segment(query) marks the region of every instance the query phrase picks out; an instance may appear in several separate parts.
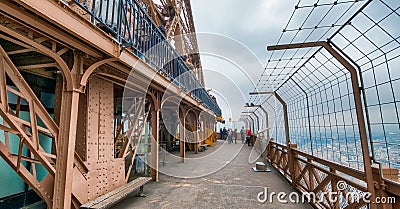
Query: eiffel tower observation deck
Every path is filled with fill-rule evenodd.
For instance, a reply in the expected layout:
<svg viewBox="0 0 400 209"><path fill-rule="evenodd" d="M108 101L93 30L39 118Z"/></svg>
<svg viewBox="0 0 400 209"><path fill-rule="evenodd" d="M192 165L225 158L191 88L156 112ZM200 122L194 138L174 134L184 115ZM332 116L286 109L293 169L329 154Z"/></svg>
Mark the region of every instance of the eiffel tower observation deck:
<svg viewBox="0 0 400 209"><path fill-rule="evenodd" d="M284 208L325 208L334 209L373 208L394 209L400 207L400 0L269 0L261 1L165 0L0 0L0 208Z"/></svg>

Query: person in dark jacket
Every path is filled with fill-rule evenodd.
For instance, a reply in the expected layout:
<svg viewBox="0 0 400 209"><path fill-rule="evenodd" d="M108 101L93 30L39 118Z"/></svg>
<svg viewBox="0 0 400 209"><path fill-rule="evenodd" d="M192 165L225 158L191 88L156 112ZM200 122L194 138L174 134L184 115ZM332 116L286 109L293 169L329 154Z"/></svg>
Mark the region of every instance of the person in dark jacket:
<svg viewBox="0 0 400 209"><path fill-rule="evenodd" d="M222 133L223 133L223 140L226 140L227 136L227 130L224 126Z"/></svg>
<svg viewBox="0 0 400 209"><path fill-rule="evenodd" d="M244 127L242 127L241 132L240 130L242 144L244 144L246 136L246 131Z"/></svg>

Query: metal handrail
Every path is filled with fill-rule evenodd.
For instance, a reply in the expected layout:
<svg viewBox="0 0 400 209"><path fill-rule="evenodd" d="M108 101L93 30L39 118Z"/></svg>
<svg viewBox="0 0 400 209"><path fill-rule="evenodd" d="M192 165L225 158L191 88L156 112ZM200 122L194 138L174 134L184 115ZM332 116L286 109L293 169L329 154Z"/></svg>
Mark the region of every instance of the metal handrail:
<svg viewBox="0 0 400 209"><path fill-rule="evenodd" d="M91 22L104 31L112 35L123 48L132 47L132 53L141 58L164 74L164 75L193 96L197 100L203 104L217 115L221 116L221 110L216 103L210 96L198 80L192 73L182 59L178 52L168 42L165 36L160 29L154 22L141 5L135 0L72 0L78 5L89 15Z"/></svg>

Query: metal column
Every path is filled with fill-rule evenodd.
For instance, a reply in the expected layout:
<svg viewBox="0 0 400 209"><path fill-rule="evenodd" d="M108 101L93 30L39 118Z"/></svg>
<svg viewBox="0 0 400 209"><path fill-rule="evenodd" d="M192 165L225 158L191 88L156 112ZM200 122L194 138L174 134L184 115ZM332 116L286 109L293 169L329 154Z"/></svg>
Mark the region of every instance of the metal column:
<svg viewBox="0 0 400 209"><path fill-rule="evenodd" d="M256 117L257 123L257 131L261 129L260 128L259 118L255 112L251 113ZM255 132L255 131L254 130L254 132Z"/></svg>
<svg viewBox="0 0 400 209"><path fill-rule="evenodd" d="M262 105L259 105L260 108L264 113L266 117L265 119L266 121L267 137L268 140L270 138L270 134L269 129L270 129L269 124L269 118L268 113Z"/></svg>
<svg viewBox="0 0 400 209"><path fill-rule="evenodd" d="M159 143L158 145L159 139L159 115L160 111L158 110L152 110L151 121L152 132L151 149L151 176L154 181L158 182L158 163L159 147Z"/></svg>
<svg viewBox="0 0 400 209"><path fill-rule="evenodd" d="M186 145L185 140L185 119L183 119L183 124L181 123L179 124L180 138L180 152L181 162L184 163L185 159L185 143Z"/></svg>
<svg viewBox="0 0 400 209"><path fill-rule="evenodd" d="M56 171L54 189L54 195L53 208L71 208L72 194L73 169L75 148L77 123L78 115L79 92L73 91L64 91L63 92L61 109L60 126L60 134L58 138L58 141L60 144L58 148L58 153L56 165Z"/></svg>
<svg viewBox="0 0 400 209"><path fill-rule="evenodd" d="M255 130L255 120L250 116L252 115L248 115L250 119L252 122L251 121L252 126L251 129L253 134Z"/></svg>

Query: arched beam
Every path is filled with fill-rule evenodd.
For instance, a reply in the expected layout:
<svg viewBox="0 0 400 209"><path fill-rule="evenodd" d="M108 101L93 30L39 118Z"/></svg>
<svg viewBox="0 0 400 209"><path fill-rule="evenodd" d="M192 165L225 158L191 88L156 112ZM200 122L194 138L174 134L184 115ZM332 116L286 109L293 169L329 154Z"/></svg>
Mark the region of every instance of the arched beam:
<svg viewBox="0 0 400 209"><path fill-rule="evenodd" d="M22 35L2 25L0 25L0 30L14 37L15 38L20 40L35 48L40 52L54 59L59 66L66 80L66 85L67 91L71 91L74 90L74 85L72 76L69 68L63 59L56 53L42 45L29 38Z"/></svg>
<svg viewBox="0 0 400 209"><path fill-rule="evenodd" d="M122 83L125 82L127 86L131 91L133 87L134 88L138 88L136 89L141 90L145 91L146 89L143 87L130 81L126 79L121 78L117 76L106 73L98 73L101 77L105 76L116 80L122 82ZM153 105L152 107L156 108L160 108L159 103L160 105L160 103L157 98L155 94L153 93L148 89L146 93L146 95L150 96L150 97L152 101ZM124 87L123 85L122 87Z"/></svg>
<svg viewBox="0 0 400 209"><path fill-rule="evenodd" d="M87 69L82 76L80 81L80 85L81 87L85 87L90 76L96 69L102 65L107 64L118 60L115 58L108 58L97 62L93 64L88 68Z"/></svg>
<svg viewBox="0 0 400 209"><path fill-rule="evenodd" d="M148 95L151 99L153 104L152 108L153 107L155 111L159 111L161 109L160 107L160 103L158 99L158 96L153 93L149 90L148 89L146 96L147 97Z"/></svg>
<svg viewBox="0 0 400 209"><path fill-rule="evenodd" d="M170 96L164 99L162 99L161 104L161 109L167 101L175 97L180 97L180 95L173 95L171 96ZM180 103L175 102L177 101L172 100L172 102L178 105L180 105ZM184 99L182 98L180 101L181 101Z"/></svg>

